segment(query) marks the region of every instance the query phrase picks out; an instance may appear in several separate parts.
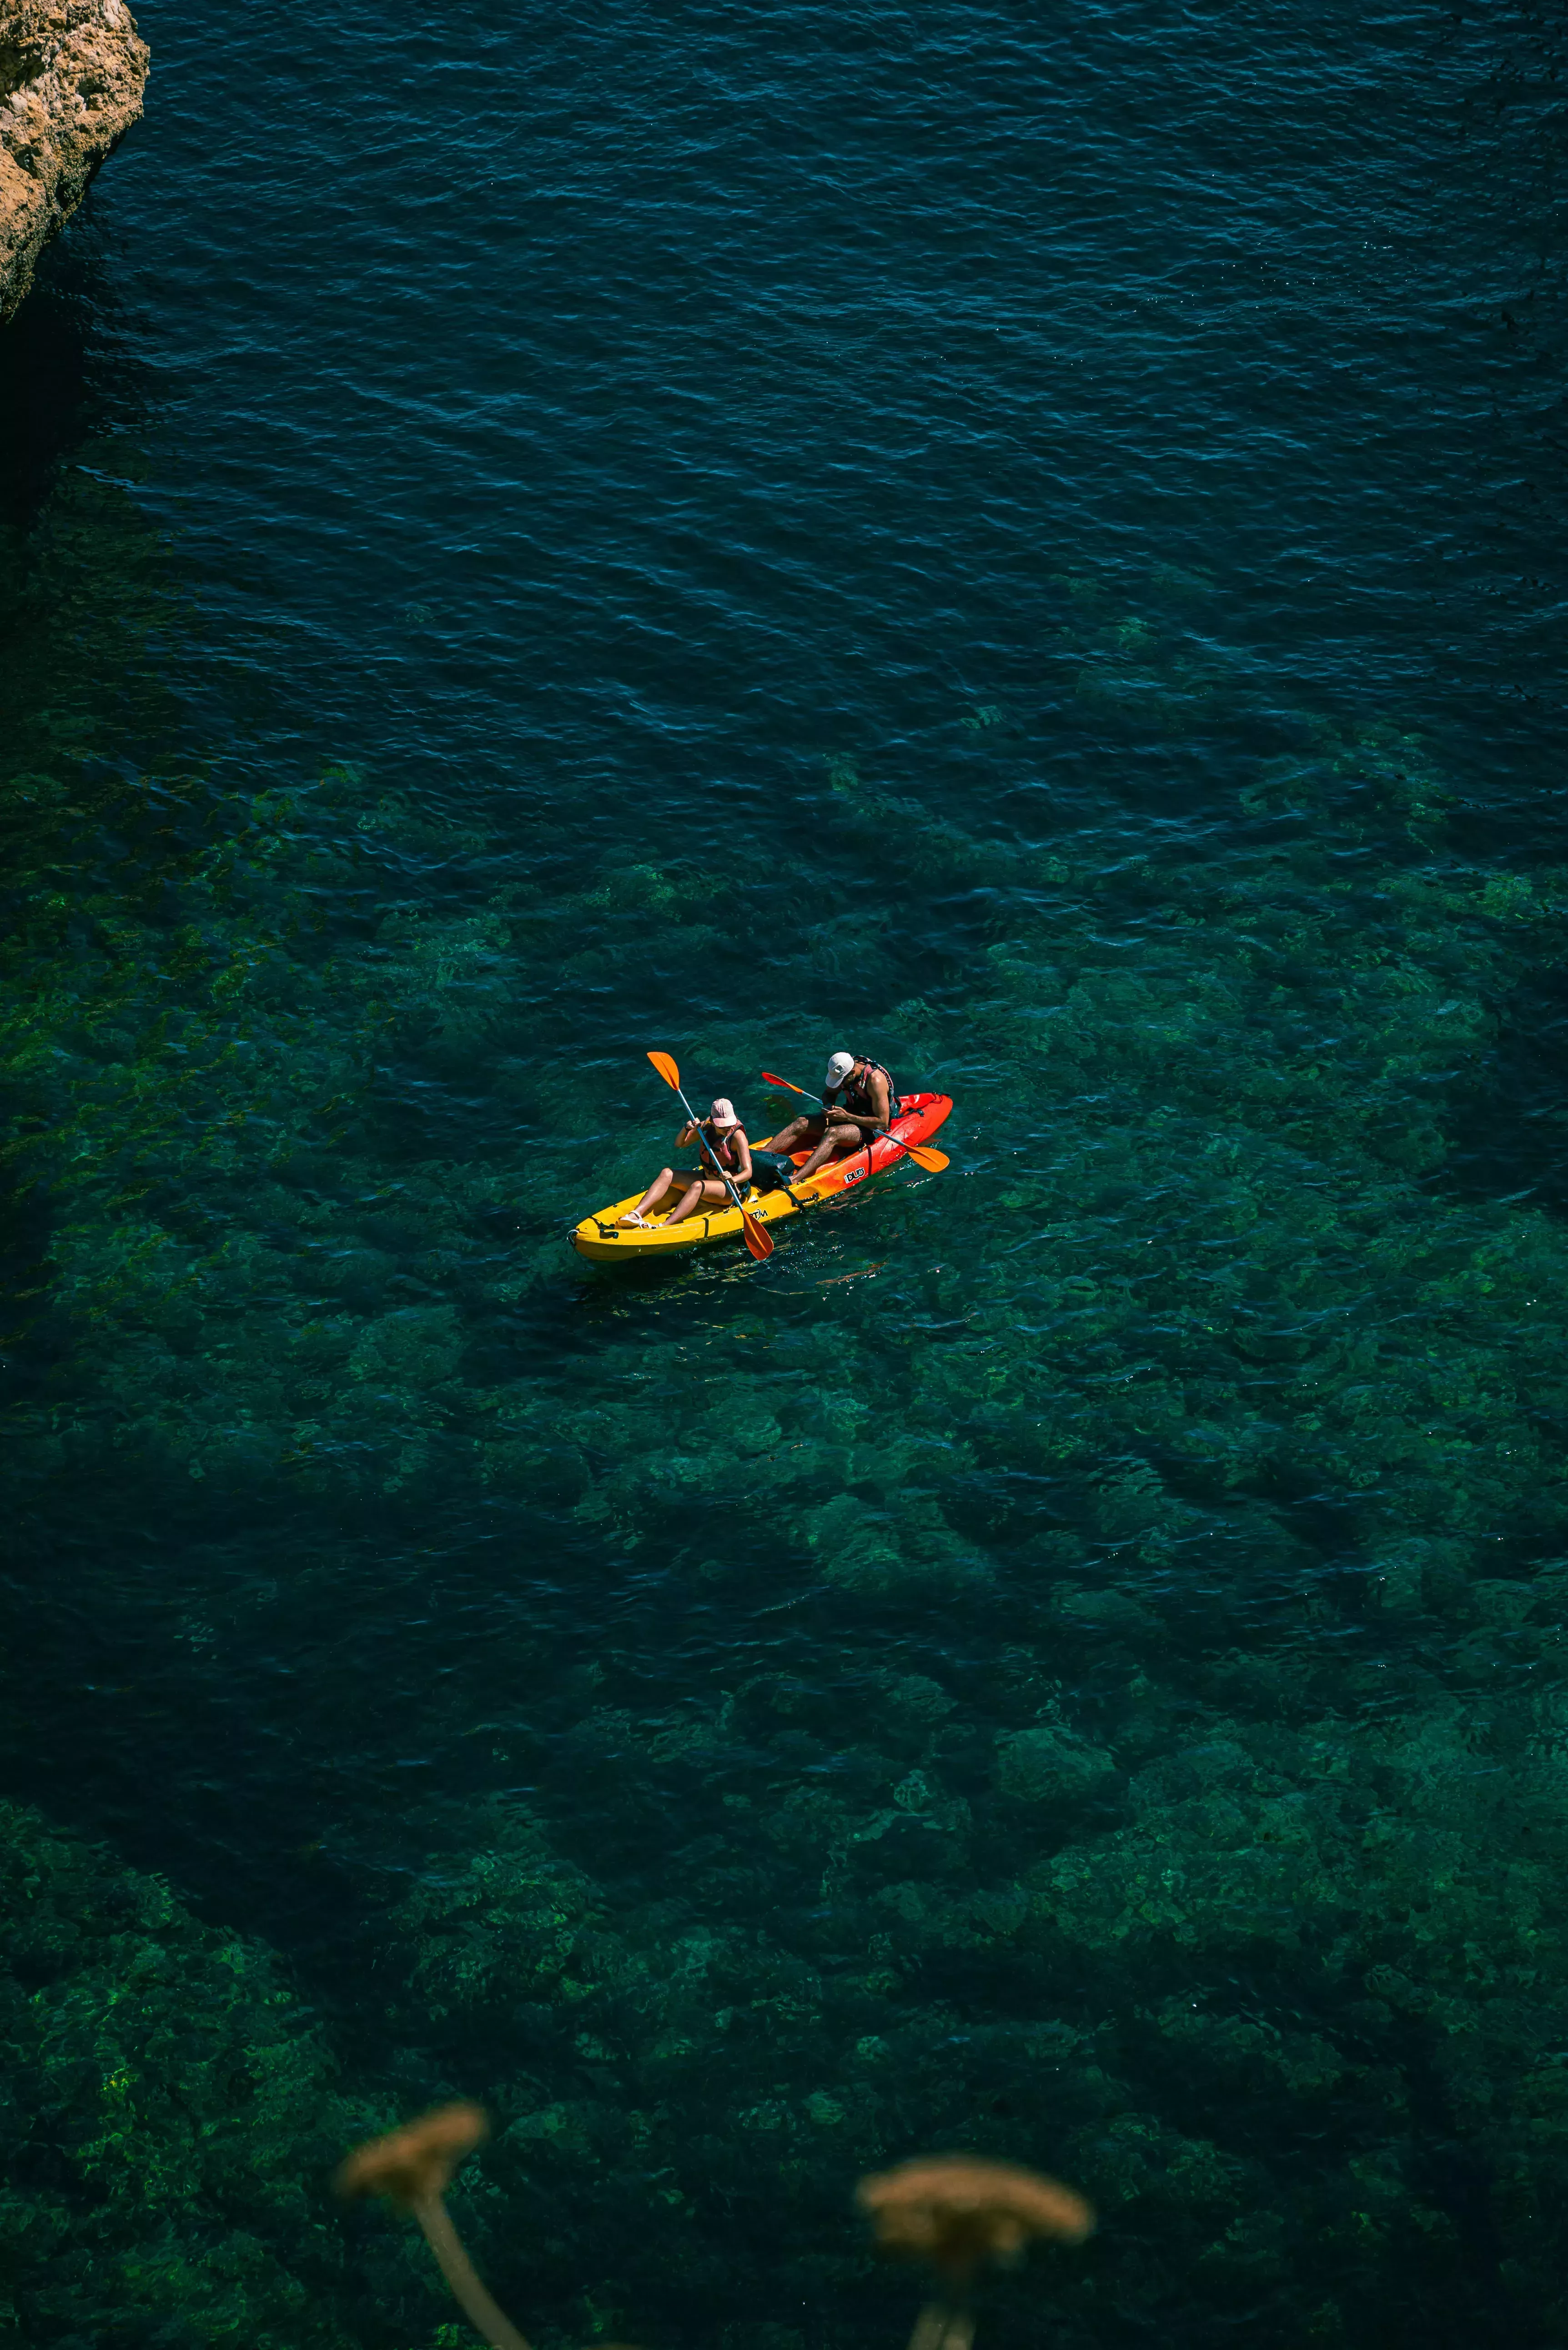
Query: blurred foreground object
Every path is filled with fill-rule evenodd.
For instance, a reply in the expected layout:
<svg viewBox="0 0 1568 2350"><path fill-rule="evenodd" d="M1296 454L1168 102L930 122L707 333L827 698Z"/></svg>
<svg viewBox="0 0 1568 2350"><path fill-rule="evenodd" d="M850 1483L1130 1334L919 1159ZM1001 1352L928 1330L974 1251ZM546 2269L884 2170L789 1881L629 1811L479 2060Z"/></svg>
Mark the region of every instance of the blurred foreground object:
<svg viewBox="0 0 1568 2350"><path fill-rule="evenodd" d="M93 172L141 112L150 54L123 0L0 0L0 320L9 317L32 284L36 255L78 205Z"/></svg>
<svg viewBox="0 0 1568 2350"><path fill-rule="evenodd" d="M1035 2237L1076 2244L1092 2233L1096 2219L1090 2205L1072 2189L1021 2167L960 2154L919 2158L861 2180L856 2198L872 2220L877 2244L891 2253L925 2260L938 2270L948 2290L946 2298L921 2310L911 2336L910 2350L968 2350L975 2328L967 2296L977 2269L987 2262L1011 2266Z"/></svg>
<svg viewBox="0 0 1568 2350"><path fill-rule="evenodd" d="M481 2106L458 2102L433 2110L403 2127L356 2149L342 2165L336 2178L339 2192L348 2196L379 2194L413 2216L427 2238L456 2301L493 2350L530 2350L525 2338L514 2327L483 2285L462 2244L442 2199L454 2170L470 2151L488 2135L488 2120Z"/></svg>

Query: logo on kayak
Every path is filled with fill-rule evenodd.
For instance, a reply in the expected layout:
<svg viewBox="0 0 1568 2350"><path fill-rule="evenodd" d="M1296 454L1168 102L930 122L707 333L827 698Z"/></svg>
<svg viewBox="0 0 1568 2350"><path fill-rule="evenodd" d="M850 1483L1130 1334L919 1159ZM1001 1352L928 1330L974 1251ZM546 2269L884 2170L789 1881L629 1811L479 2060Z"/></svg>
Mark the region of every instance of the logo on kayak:
<svg viewBox="0 0 1568 2350"><path fill-rule="evenodd" d="M846 1187L863 1179L867 1170L857 1170L846 1175L845 1180Z"/></svg>

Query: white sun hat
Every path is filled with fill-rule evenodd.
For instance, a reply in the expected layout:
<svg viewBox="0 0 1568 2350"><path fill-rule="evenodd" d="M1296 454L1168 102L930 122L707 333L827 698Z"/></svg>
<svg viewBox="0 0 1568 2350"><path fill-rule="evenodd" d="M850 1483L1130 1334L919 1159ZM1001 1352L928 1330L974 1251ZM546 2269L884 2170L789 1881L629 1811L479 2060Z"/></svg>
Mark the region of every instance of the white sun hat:
<svg viewBox="0 0 1568 2350"><path fill-rule="evenodd" d="M717 1097L711 1104L711 1122L717 1127L726 1128L735 1127L739 1122L732 1102L727 1097Z"/></svg>
<svg viewBox="0 0 1568 2350"><path fill-rule="evenodd" d="M855 1065L855 1056L848 1052L839 1051L832 1055L828 1064L826 1083L828 1089L839 1087L850 1074Z"/></svg>

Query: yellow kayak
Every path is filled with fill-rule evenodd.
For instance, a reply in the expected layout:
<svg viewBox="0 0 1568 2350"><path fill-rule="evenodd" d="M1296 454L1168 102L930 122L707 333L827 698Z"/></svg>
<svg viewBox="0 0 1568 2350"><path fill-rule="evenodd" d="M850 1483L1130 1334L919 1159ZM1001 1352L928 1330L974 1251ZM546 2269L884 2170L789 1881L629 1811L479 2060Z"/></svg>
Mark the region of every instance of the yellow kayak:
<svg viewBox="0 0 1568 2350"><path fill-rule="evenodd" d="M948 1096L915 1093L902 1097L900 1114L885 1137L823 1167L809 1181L795 1188L794 1197L783 1190L752 1192L745 1201L746 1211L759 1222L771 1227L814 1202L851 1190L904 1159L906 1154L898 1145L925 1142L948 1118L953 1103ZM732 1203L696 1212L671 1227L658 1215L643 1227L622 1227L617 1220L636 1205L640 1191L584 1218L572 1232L573 1246L587 1258L607 1263L646 1259L741 1237L741 1214ZM804 1149L794 1154L794 1164L803 1165L810 1153Z"/></svg>

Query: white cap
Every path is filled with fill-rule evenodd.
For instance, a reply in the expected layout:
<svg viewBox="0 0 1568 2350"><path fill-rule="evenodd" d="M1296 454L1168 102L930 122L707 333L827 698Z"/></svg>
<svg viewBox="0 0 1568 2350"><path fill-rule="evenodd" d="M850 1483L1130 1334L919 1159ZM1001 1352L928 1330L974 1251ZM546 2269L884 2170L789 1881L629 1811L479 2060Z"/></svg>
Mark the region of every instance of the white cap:
<svg viewBox="0 0 1568 2350"><path fill-rule="evenodd" d="M855 1056L848 1052L839 1051L832 1055L828 1064L826 1082L827 1089L834 1089L841 1087L851 1072L855 1065Z"/></svg>
<svg viewBox="0 0 1568 2350"><path fill-rule="evenodd" d="M726 1097L717 1097L711 1104L711 1121L717 1128L731 1128L736 1126L739 1122L732 1102Z"/></svg>

